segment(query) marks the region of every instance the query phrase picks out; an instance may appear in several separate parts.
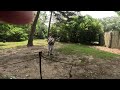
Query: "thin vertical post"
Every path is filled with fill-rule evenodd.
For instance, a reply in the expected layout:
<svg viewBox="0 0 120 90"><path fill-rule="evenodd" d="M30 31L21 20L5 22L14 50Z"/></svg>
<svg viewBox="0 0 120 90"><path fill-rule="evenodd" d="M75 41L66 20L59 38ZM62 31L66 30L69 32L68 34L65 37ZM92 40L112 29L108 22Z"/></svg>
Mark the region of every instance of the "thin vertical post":
<svg viewBox="0 0 120 90"><path fill-rule="evenodd" d="M40 77L42 80L42 71L41 64L41 60L42 52L39 52L39 64L40 70L39 68L40 72Z"/></svg>

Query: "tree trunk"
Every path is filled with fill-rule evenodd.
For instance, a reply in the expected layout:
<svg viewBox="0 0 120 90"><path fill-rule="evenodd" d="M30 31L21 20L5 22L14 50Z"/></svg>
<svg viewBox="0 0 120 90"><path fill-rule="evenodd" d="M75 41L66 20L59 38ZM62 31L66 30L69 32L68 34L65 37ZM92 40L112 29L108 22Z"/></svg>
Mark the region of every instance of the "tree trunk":
<svg viewBox="0 0 120 90"><path fill-rule="evenodd" d="M99 35L99 44L100 46L104 46L105 45L104 34L104 33L100 34Z"/></svg>
<svg viewBox="0 0 120 90"><path fill-rule="evenodd" d="M27 46L30 47L28 46L33 46L33 40L36 27L37 22L39 17L40 11L37 11L37 13L33 23L31 27L31 31L29 37Z"/></svg>
<svg viewBox="0 0 120 90"><path fill-rule="evenodd" d="M48 36L49 38L50 27L52 15L52 10L51 13L49 23L48 32Z"/></svg>

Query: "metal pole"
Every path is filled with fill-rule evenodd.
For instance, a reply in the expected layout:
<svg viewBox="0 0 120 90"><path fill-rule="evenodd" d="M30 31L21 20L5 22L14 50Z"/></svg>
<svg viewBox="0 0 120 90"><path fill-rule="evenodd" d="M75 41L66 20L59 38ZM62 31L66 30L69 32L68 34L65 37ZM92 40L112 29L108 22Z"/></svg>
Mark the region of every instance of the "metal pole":
<svg viewBox="0 0 120 90"><path fill-rule="evenodd" d="M40 77L42 80L42 73L41 64L41 60L42 52L39 52L39 61L40 73Z"/></svg>

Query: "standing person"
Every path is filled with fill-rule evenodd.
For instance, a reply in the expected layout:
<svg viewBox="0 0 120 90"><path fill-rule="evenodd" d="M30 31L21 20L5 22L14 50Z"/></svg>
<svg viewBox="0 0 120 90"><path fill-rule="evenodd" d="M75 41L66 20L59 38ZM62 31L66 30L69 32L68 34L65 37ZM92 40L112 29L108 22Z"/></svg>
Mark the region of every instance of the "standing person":
<svg viewBox="0 0 120 90"><path fill-rule="evenodd" d="M53 55L53 49L55 41L55 38L54 40L53 35L49 35L48 40L48 55Z"/></svg>

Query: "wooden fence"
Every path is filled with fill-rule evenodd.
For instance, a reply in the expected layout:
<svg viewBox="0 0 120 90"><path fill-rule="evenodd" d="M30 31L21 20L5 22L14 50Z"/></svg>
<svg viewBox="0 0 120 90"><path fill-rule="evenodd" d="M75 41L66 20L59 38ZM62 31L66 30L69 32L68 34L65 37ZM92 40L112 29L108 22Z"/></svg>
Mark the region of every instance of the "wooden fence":
<svg viewBox="0 0 120 90"><path fill-rule="evenodd" d="M104 38L105 46L111 48L115 48L120 49L120 32L118 31L112 31L108 32L105 32L104 34Z"/></svg>

